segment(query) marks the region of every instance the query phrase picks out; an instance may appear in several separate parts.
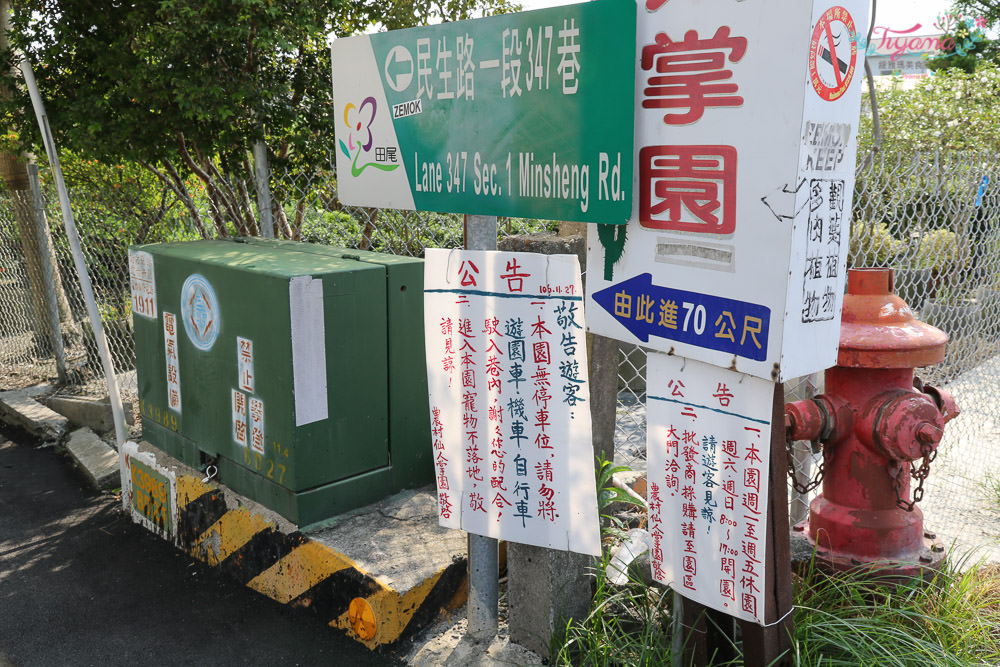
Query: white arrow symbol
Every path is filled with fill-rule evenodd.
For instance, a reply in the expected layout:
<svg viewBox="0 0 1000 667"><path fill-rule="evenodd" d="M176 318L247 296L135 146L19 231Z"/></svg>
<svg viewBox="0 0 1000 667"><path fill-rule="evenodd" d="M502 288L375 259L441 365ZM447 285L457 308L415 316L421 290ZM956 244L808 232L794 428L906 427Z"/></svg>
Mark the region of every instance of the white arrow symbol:
<svg viewBox="0 0 1000 667"><path fill-rule="evenodd" d="M386 59L384 71L386 81L394 91L401 92L410 86L413 78L414 69L412 56L408 49L399 44L391 49Z"/></svg>

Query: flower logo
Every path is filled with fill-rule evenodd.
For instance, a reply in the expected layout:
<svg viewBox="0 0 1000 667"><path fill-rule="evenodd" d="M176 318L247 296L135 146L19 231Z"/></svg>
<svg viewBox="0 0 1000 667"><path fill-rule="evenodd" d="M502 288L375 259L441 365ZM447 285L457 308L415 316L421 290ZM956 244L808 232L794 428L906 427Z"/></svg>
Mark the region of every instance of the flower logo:
<svg viewBox="0 0 1000 667"><path fill-rule="evenodd" d="M375 98L369 96L363 100L359 107L349 102L344 109L343 120L348 129L346 143L342 138L339 142L341 150L352 162L351 174L356 177L369 167L373 167L385 171L395 170L400 164L384 164L377 161L373 161L358 165L362 153L368 154L371 150L374 143L374 135L371 126L375 118L377 107Z"/></svg>

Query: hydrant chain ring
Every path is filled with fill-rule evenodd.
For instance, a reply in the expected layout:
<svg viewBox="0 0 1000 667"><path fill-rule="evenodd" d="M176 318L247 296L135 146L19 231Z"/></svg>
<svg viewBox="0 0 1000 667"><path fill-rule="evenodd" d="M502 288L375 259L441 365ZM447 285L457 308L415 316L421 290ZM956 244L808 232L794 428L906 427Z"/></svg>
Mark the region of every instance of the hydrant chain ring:
<svg viewBox="0 0 1000 667"><path fill-rule="evenodd" d="M930 472L930 464L936 457L938 451L927 444L921 446L923 454L920 467L914 468L911 462L903 461L894 461L892 467L896 470L890 474L897 499L897 506L908 512L912 512L916 504L921 501L924 495L923 485ZM910 475L917 480L917 484L913 490L912 500L906 500L902 499L903 474L906 467L910 469Z"/></svg>
<svg viewBox="0 0 1000 667"><path fill-rule="evenodd" d="M824 455L820 460L818 464L817 471L813 477L808 483L804 484L799 481L795 469L793 446L793 440L786 439L786 458L788 475L791 481L793 489L800 494L807 494L816 488L821 484L825 474L825 463L832 455L826 443L823 444ZM814 444L819 441L813 441Z"/></svg>

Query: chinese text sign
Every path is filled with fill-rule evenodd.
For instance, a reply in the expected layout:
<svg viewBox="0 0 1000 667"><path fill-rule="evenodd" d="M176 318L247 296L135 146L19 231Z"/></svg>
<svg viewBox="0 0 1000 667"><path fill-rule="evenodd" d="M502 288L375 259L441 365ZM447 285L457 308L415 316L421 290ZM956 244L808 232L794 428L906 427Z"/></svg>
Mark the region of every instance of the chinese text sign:
<svg viewBox="0 0 1000 667"><path fill-rule="evenodd" d="M582 4L339 39L332 46L339 196L343 202L356 205L624 224L631 211L633 129L635 9L634 0L597 0Z"/></svg>
<svg viewBox="0 0 1000 667"><path fill-rule="evenodd" d="M427 249L425 269L425 334L433 450L438 496L439 520L443 526L526 544L599 555L600 547L591 429L585 329L579 264L576 256L499 252Z"/></svg>
<svg viewBox="0 0 1000 667"><path fill-rule="evenodd" d="M867 26L868 4L854 0L787 3L766 0L755 4L724 0L710 13L696 0L640 1L636 53L634 210L623 235L589 230L588 319L593 332L770 379L784 379L823 369L835 364L848 244L863 61L852 39L857 26Z"/></svg>
<svg viewBox="0 0 1000 667"><path fill-rule="evenodd" d="M649 523L652 540L651 563L654 578L695 601L740 618L763 623L770 428L774 383L698 362L660 353L650 353L647 362L647 444Z"/></svg>

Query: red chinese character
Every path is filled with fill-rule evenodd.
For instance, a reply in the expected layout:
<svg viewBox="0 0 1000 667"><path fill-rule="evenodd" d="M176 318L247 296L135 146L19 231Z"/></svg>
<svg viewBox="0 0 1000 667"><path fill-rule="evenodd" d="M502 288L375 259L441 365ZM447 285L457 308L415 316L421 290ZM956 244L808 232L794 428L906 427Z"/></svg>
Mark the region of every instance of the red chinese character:
<svg viewBox="0 0 1000 667"><path fill-rule="evenodd" d="M713 395L723 407L728 407L734 395L731 391L725 384L720 382L717 387L717 391Z"/></svg>
<svg viewBox="0 0 1000 667"><path fill-rule="evenodd" d="M742 610L756 617L757 615L757 600L751 593L744 593L742 597Z"/></svg>
<svg viewBox="0 0 1000 667"><path fill-rule="evenodd" d="M553 479L553 473L551 461L546 460L535 464L536 476L539 481L546 481L551 482ZM656 488L654 483L654 493Z"/></svg>
<svg viewBox="0 0 1000 667"><path fill-rule="evenodd" d="M476 493L469 493L469 505L471 510L485 513L486 511L484 505L484 498L480 494Z"/></svg>
<svg viewBox="0 0 1000 667"><path fill-rule="evenodd" d="M543 332L546 334L551 334L551 332L546 326L540 315L539 315L536 322L531 324L532 332L531 330L531 335L543 338Z"/></svg>
<svg viewBox="0 0 1000 667"><path fill-rule="evenodd" d="M507 280L508 288L511 292L522 292L523 288L523 279L530 276L530 274L517 272L522 268L518 265L516 257L508 261L506 265L507 274L501 274L500 278Z"/></svg>
<svg viewBox="0 0 1000 667"><path fill-rule="evenodd" d="M547 364L551 363L550 348L548 341L539 341L532 344L534 364Z"/></svg>
<svg viewBox="0 0 1000 667"><path fill-rule="evenodd" d="M438 501L439 505L439 512L440 516L447 519L451 517L452 504L451 504L449 496L447 493L439 493L439 497Z"/></svg>
<svg viewBox="0 0 1000 667"><path fill-rule="evenodd" d="M710 83L732 79L733 72L725 68L727 49L729 62L738 62L746 52L747 40L743 37L730 37L730 27L722 25L711 39L699 39L697 31L689 30L682 41L674 42L664 33L657 33L654 44L643 46L640 66L645 70L652 70L655 62L657 75L651 76L644 91L643 108L686 109L678 113L666 113L663 122L673 125L689 124L700 119L706 107L726 107L743 105L743 97L736 95L740 87L735 83Z"/></svg>
<svg viewBox="0 0 1000 667"><path fill-rule="evenodd" d="M722 444L722 451L726 454L733 457L738 457L737 444L736 440L724 440Z"/></svg>
<svg viewBox="0 0 1000 667"><path fill-rule="evenodd" d="M554 502L550 500L539 501L539 516L553 523L556 516Z"/></svg>
<svg viewBox="0 0 1000 667"><path fill-rule="evenodd" d="M463 286L477 286L476 277L479 272L479 270L475 263L470 260L463 260L460 265L459 271L460 277L460 284Z"/></svg>
<svg viewBox="0 0 1000 667"><path fill-rule="evenodd" d="M729 599L735 602L735 589L734 580L722 579L724 580L720 580L720 595Z"/></svg>
<svg viewBox="0 0 1000 667"><path fill-rule="evenodd" d="M722 235L734 233L735 227L737 152L732 146L716 145L696 146L647 146L640 150L640 190L639 219L641 226L648 228Z"/></svg>

